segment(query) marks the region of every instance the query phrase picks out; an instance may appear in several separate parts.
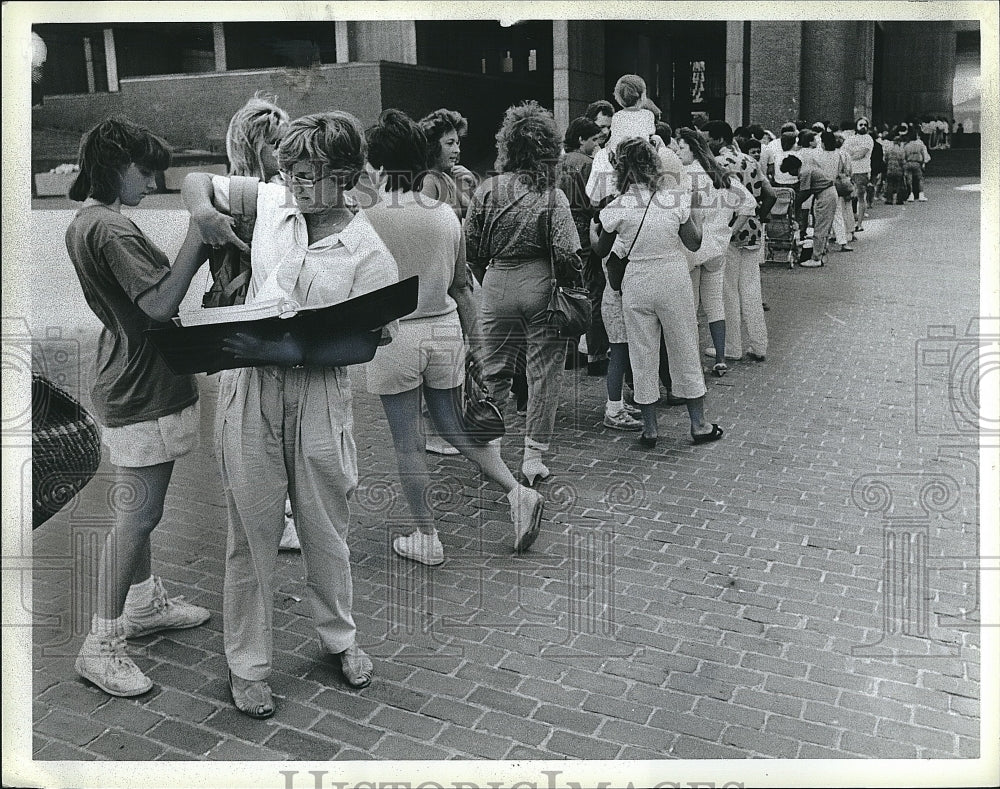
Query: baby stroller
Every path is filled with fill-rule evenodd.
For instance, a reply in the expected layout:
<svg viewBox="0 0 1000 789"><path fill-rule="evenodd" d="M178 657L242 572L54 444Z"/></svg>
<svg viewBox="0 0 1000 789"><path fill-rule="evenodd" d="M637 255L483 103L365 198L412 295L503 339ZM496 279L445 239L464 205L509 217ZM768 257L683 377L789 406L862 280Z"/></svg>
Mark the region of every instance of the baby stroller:
<svg viewBox="0 0 1000 789"><path fill-rule="evenodd" d="M795 190L788 188L775 187L774 191L776 196L776 200L770 211L770 216L765 229L765 263L774 263L787 264L791 269L801 258L801 242L799 238L799 225L795 217Z"/></svg>

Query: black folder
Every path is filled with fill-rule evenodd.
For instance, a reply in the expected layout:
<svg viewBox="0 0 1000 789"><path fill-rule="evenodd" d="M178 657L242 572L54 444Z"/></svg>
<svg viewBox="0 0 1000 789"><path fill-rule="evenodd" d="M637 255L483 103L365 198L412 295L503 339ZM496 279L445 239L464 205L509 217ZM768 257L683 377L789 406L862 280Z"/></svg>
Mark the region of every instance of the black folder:
<svg viewBox="0 0 1000 789"><path fill-rule="evenodd" d="M277 339L289 331L310 343L330 336L333 332L349 330L375 330L414 311L418 301L418 277L414 276L394 284L328 307L301 310L291 318L271 317L257 320L207 324L186 327L169 325L145 330L145 337L158 351L175 374L207 373L247 366L222 349L222 342L239 332L264 339Z"/></svg>

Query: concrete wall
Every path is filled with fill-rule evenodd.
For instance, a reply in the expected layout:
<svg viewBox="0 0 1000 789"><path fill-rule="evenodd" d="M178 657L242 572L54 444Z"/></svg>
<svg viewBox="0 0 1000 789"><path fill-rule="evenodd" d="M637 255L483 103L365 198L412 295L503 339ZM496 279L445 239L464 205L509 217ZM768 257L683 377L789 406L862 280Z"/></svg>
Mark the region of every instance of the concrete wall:
<svg viewBox="0 0 1000 789"><path fill-rule="evenodd" d="M777 132L782 122L799 118L802 111L800 102L802 67L802 22L771 22L755 21L751 24L749 123L759 123Z"/></svg>
<svg viewBox="0 0 1000 789"><path fill-rule="evenodd" d="M277 96L279 104L293 117L331 109L343 109L356 115L365 124L373 122L381 111L379 69L377 62L320 66L304 69L277 69L123 79L119 93L46 97L44 105L33 109L32 125L84 131L113 112L121 112L165 137L173 146L204 149L223 141L231 116L255 91L262 90Z"/></svg>

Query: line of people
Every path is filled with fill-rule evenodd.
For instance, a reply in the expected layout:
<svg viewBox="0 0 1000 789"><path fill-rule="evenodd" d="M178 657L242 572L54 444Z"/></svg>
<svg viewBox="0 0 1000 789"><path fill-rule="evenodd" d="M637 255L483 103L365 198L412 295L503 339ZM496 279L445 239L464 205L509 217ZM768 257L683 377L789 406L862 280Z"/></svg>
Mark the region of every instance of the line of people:
<svg viewBox="0 0 1000 789"><path fill-rule="evenodd" d="M333 111L291 120L270 98L257 96L233 117L227 138L231 175L190 174L181 192L191 220L173 265L121 211L153 190L153 173L168 166L170 150L158 136L121 118L104 121L84 136L72 198L84 202L67 232L67 246L88 303L103 322L93 399L119 477L142 493L140 506L117 511L99 566L95 615L75 668L111 695L138 696L153 685L127 653L124 639L169 628L199 626L209 611L168 594L151 567L149 537L159 521L174 461L198 445L198 391L192 378L173 375L143 337L143 330L174 315L200 265L209 258L214 281L205 306L289 296L304 307L336 303L416 274L420 281L417 311L375 332L354 331L305 348L290 336L266 342L239 335L226 348L248 366L220 373L215 436L228 519L223 615L230 690L236 708L253 717L266 718L276 711L270 685L275 560L280 547L299 545L305 562L309 605L322 647L337 657L348 685L360 688L370 683L375 666L356 642L349 549L350 499L358 483L349 367L363 361L367 389L381 399L414 529L391 543L399 556L434 567L445 557L426 493L430 480L425 452L433 435L465 456L508 496L514 551L528 550L540 532L545 504L536 484L552 476L546 460L557 448L556 418L567 351L576 341L551 330L546 316L553 285L586 282L595 310L586 334L588 374L606 376L605 427L640 431L636 447L649 452L659 439L656 403L686 406L693 445L718 441L725 431L705 417L706 384L698 341L698 308L706 314L715 376L726 375L729 359L765 360L768 340L760 289L764 223L775 197L764 158L743 152L730 125L720 120L675 132L662 122L638 75L624 75L613 92L620 108L597 101L560 136L551 112L531 100L509 108L497 133L496 173L482 181L459 163L465 118L443 108L418 121L390 108L365 132L349 113ZM499 440L480 444L462 421L461 389L468 370L503 408L523 376L524 442L518 479L501 457ZM622 281L609 283L609 264L625 260ZM789 155L772 172L794 174Z"/></svg>

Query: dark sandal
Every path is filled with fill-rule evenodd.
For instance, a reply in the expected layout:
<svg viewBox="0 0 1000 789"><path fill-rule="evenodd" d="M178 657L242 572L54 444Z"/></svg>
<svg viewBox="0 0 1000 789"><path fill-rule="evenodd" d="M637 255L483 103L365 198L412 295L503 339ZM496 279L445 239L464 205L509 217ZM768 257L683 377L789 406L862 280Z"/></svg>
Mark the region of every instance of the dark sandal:
<svg viewBox="0 0 1000 789"><path fill-rule="evenodd" d="M701 434L692 434L693 443L697 445L716 441L722 438L724 433L723 429L716 424L712 424L712 429L709 433Z"/></svg>
<svg viewBox="0 0 1000 789"><path fill-rule="evenodd" d="M229 687L233 703L239 711L253 718L264 719L271 717L275 712L275 708L270 688L266 682L245 680L240 677L240 681L248 684L244 688L237 690L234 684L234 676L230 670L229 675Z"/></svg>

